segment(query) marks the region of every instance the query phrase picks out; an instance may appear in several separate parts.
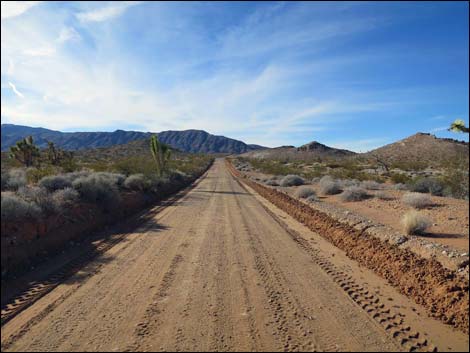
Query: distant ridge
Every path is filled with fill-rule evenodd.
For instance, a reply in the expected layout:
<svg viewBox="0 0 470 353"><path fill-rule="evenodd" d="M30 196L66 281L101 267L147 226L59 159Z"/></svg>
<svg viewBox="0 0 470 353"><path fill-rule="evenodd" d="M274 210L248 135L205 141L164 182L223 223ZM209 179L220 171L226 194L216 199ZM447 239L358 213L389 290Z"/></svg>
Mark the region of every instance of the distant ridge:
<svg viewBox="0 0 470 353"><path fill-rule="evenodd" d="M4 151L21 139L29 135L33 136L36 144L40 147L47 147L47 141L51 141L61 148L68 150L80 150L92 148L107 147L125 144L132 141L150 138L152 133L148 132L131 131L117 130L113 132L63 132L37 127L33 127L10 124L1 124L1 150ZM238 154L265 147L254 145L248 145L243 142L223 136L218 136L210 134L202 130L185 130L181 131L165 131L158 133L159 139L163 142L177 149L185 152L200 153L219 153Z"/></svg>

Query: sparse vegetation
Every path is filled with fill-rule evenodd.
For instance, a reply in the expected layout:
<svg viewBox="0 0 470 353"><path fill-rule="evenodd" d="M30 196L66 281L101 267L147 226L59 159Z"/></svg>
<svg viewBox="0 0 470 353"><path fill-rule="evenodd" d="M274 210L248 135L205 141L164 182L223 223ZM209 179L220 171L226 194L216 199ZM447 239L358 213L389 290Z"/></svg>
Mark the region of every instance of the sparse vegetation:
<svg viewBox="0 0 470 353"><path fill-rule="evenodd" d="M368 190L378 190L382 189L382 185L379 183L375 181L367 180L369 181L365 181L361 182L360 186L365 189Z"/></svg>
<svg viewBox="0 0 470 353"><path fill-rule="evenodd" d="M390 200L393 198L391 197L384 191L377 191L374 193L374 197L375 197L381 200Z"/></svg>
<svg viewBox="0 0 470 353"><path fill-rule="evenodd" d="M411 192L404 195L402 199L403 203L414 208L419 209L425 208L430 206L434 204L433 203L429 195L415 192Z"/></svg>
<svg viewBox="0 0 470 353"><path fill-rule="evenodd" d="M299 186L304 184L304 179L297 175L287 175L281 180L280 185L280 186L284 187L295 186Z"/></svg>
<svg viewBox="0 0 470 353"><path fill-rule="evenodd" d="M417 211L413 210L407 212L402 218L401 222L402 224L404 233L408 235L415 234L422 234L430 227L432 223L428 218Z"/></svg>
<svg viewBox="0 0 470 353"><path fill-rule="evenodd" d="M316 196L315 190L308 186L301 186L295 191L294 196L298 198L303 198L303 199L307 198L311 196Z"/></svg>
<svg viewBox="0 0 470 353"><path fill-rule="evenodd" d="M331 177L329 176L326 176L322 177L319 183L320 193L323 195L332 195L337 194L341 192L341 188L338 182Z"/></svg>
<svg viewBox="0 0 470 353"><path fill-rule="evenodd" d="M367 192L367 191L360 187L355 186L351 186L347 188L340 194L340 199L345 202L360 201L364 200L365 199L369 196Z"/></svg>

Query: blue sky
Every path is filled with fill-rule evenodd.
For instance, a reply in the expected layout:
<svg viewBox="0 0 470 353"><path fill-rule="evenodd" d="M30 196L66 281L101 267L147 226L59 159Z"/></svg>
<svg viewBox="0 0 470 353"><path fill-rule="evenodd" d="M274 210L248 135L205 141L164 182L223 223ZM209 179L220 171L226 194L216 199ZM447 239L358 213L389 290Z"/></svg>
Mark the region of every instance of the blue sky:
<svg viewBox="0 0 470 353"><path fill-rule="evenodd" d="M363 151L406 137L419 131L433 133L441 137L466 138L444 130L455 118L462 118L469 124L469 11L467 2L355 2L297 3L269 2L231 3L91 2L11 2L2 2L1 35L1 122L38 126L66 131L111 131L118 129L149 131L199 129L267 146L300 145L315 140L334 146Z"/></svg>

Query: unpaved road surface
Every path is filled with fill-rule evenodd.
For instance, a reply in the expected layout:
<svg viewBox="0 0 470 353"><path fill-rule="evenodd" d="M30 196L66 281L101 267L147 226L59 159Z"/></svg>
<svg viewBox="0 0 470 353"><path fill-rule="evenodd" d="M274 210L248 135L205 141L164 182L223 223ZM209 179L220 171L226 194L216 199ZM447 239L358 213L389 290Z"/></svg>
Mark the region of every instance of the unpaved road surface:
<svg viewBox="0 0 470 353"><path fill-rule="evenodd" d="M343 253L238 182L230 174L222 159L217 160L200 183L180 200L165 208L99 257L90 262L78 273L68 279L2 326L2 351L150 351L154 350L267 351L300 350L335 351L393 351L409 349L451 351L468 350L468 338L464 334L426 316L424 310L400 294L375 275L347 258Z"/></svg>

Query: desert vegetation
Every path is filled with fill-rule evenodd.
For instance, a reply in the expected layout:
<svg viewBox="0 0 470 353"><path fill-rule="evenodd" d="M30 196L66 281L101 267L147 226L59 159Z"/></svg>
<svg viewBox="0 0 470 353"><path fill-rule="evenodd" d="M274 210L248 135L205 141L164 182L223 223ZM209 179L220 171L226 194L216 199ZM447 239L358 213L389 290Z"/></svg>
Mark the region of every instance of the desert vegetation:
<svg viewBox="0 0 470 353"><path fill-rule="evenodd" d="M1 196L2 237L13 239L10 246L23 247L31 250L21 252L22 256L34 250L34 246L23 244L23 238L37 237L40 229L41 238L71 226L77 233L81 228L90 230L86 222L98 226L137 211L143 207L182 188L206 170L212 161L212 157L198 154L170 153L170 148L156 141L147 142L147 152L133 153L131 148L128 155L116 157L111 154L96 151L82 152L82 158L77 158L71 153L58 149L52 144L41 150L36 147L31 139L25 139L16 145L9 154L2 153ZM15 264L18 259L11 259L11 248L9 256L2 254L2 270L5 274L4 260ZM86 153L92 154L94 158L86 159Z"/></svg>
<svg viewBox="0 0 470 353"><path fill-rule="evenodd" d="M402 224L404 233L408 235L415 234L422 234L431 226L431 222L429 218L414 210L406 212L401 220Z"/></svg>

